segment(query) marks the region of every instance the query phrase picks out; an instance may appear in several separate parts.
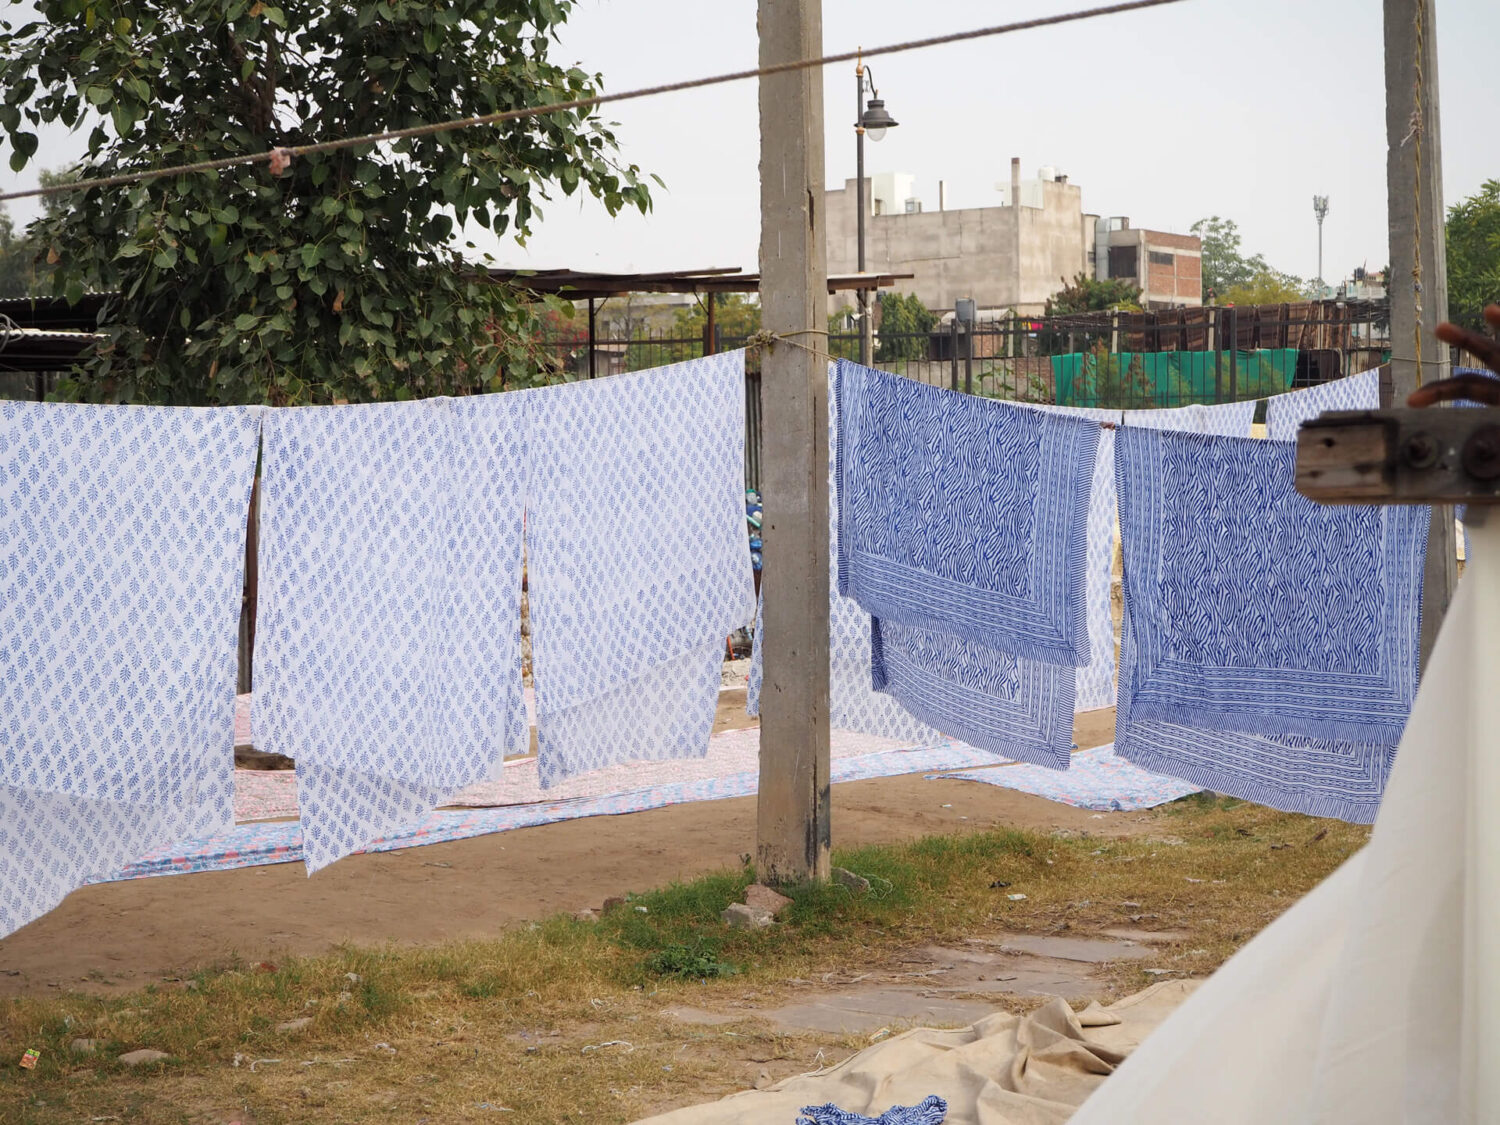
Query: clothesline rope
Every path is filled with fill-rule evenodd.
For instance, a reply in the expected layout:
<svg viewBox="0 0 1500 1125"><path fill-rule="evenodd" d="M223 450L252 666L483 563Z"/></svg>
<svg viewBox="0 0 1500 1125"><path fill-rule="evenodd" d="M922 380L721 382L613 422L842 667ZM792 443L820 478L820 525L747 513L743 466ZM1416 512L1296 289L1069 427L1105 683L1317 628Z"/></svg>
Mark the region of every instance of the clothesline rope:
<svg viewBox="0 0 1500 1125"><path fill-rule="evenodd" d="M278 175L292 158L358 146L417 138L461 129L500 123L709 86L813 68L859 59L905 52L1174 4L1184 0L1131 0L1127 2L897 43L871 49L862 49L653 86L525 108L307 144L273 148L268 151L168 167L160 167L0 194L0 202L133 184L165 177L221 170L244 165L268 163Z"/></svg>

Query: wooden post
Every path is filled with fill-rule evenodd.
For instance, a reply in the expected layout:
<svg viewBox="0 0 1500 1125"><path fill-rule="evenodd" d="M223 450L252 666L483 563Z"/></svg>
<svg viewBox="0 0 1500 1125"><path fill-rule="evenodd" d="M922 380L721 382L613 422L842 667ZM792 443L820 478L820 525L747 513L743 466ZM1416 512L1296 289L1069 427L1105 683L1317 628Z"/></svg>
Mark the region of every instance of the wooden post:
<svg viewBox="0 0 1500 1125"><path fill-rule="evenodd" d="M248 511L242 607L239 630L237 692L242 695L253 690L253 661L258 593L258 558L259 476L253 483Z"/></svg>
<svg viewBox="0 0 1500 1125"><path fill-rule="evenodd" d="M1384 0L1388 212L1389 222L1392 398L1391 406L1404 407L1407 395L1420 384L1446 378L1449 372L1447 349L1432 336L1433 327L1447 316L1447 294L1434 0ZM1421 651L1423 666L1431 653L1457 581L1455 533L1451 506L1433 506L1423 590Z"/></svg>
<svg viewBox="0 0 1500 1125"><path fill-rule="evenodd" d="M761 741L758 809L757 872L763 882L782 883L828 878L830 845L828 460L827 360L811 350L822 338L806 330L824 328L827 297L822 72L815 68L762 77L759 90L761 146L761 305L764 330L794 341L770 345L762 351L764 542L764 684L761 697ZM758 0L761 66L821 55L821 0Z"/></svg>

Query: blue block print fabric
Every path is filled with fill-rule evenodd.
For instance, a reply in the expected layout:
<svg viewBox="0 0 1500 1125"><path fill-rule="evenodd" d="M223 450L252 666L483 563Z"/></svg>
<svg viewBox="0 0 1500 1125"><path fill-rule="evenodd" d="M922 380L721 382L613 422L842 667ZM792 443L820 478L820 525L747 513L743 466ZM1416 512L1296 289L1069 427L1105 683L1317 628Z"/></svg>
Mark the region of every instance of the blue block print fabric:
<svg viewBox="0 0 1500 1125"><path fill-rule="evenodd" d="M872 686L896 699L908 713L969 744L1006 757L1063 770L1070 768L1076 670L1065 666L1018 658L961 637L874 619L872 633Z"/></svg>
<svg viewBox="0 0 1500 1125"><path fill-rule="evenodd" d="M839 587L873 616L904 625L949 633L1020 657L1077 667L1090 663L1084 596L1088 502L1100 426L1084 420L964 395L839 360L835 370L839 460Z"/></svg>
<svg viewBox="0 0 1500 1125"><path fill-rule="evenodd" d="M831 1103L820 1106L803 1107L795 1125L943 1125L947 1112L947 1102L942 1098L933 1094L916 1106L894 1106L875 1118L843 1109Z"/></svg>
<svg viewBox="0 0 1500 1125"><path fill-rule="evenodd" d="M1086 615L1090 663L1077 669L1074 708L1079 712L1114 706L1116 690L1116 640L1111 605L1112 569L1118 514L1114 459L1115 429L1123 423L1121 410L1029 404L1035 409L1083 418L1101 424L1090 493L1087 536Z"/></svg>
<svg viewBox="0 0 1500 1125"><path fill-rule="evenodd" d="M744 352L739 350L654 370L536 390L532 397L527 542L538 715L539 771L543 786L576 774L630 761L701 756L707 751L726 637L754 616L754 591L744 510ZM636 697L627 722L618 709Z"/></svg>
<svg viewBox="0 0 1500 1125"><path fill-rule="evenodd" d="M1115 751L1121 758L1153 773L1178 778L1206 789L1263 804L1280 810L1361 823L1373 823L1396 751L1396 745L1291 736L1270 736L1212 729L1137 717L1132 710L1130 697L1124 686L1137 657L1128 599L1122 643L1121 690L1117 713Z"/></svg>
<svg viewBox="0 0 1500 1125"><path fill-rule="evenodd" d="M940 732L914 717L889 694L872 688L872 618L852 599L837 592L838 519L837 478L837 435L833 420L836 414L836 388L830 380L829 470L830 682L830 723L833 728L924 744L942 738ZM758 606L747 695L748 714L758 716L764 671L762 615ZM774 584L774 577L767 575L762 585L762 602L766 583Z"/></svg>
<svg viewBox="0 0 1500 1125"><path fill-rule="evenodd" d="M1266 420L1267 436L1271 440L1294 441L1302 423L1326 411L1345 410L1374 410L1379 408L1379 370L1373 369L1308 388L1271 397L1267 402Z"/></svg>
<svg viewBox="0 0 1500 1125"><path fill-rule="evenodd" d="M1320 506L1298 495L1293 486L1295 447L1287 443L1124 429L1116 444L1126 593L1135 627L1136 661L1121 685L1137 717L1250 733L1398 742L1416 690L1421 579L1428 514L1416 507Z"/></svg>
<svg viewBox="0 0 1500 1125"><path fill-rule="evenodd" d="M1147 428L1178 432L1237 437L1249 437L1257 402L1253 400L1213 405L1190 405L1185 407L1124 411L1124 427Z"/></svg>
<svg viewBox="0 0 1500 1125"><path fill-rule="evenodd" d="M196 409L23 403L0 401L0 937L50 910L72 889L151 850L225 828L233 822L233 756L236 647L242 592L246 524L260 429L261 408Z"/></svg>
<svg viewBox="0 0 1500 1125"><path fill-rule="evenodd" d="M452 790L495 776L506 754L524 752L529 740L522 689L519 624L525 482L527 393L277 411L267 415L260 550L260 606L256 641L254 730L257 747L295 758L306 865L310 872L419 821Z"/></svg>

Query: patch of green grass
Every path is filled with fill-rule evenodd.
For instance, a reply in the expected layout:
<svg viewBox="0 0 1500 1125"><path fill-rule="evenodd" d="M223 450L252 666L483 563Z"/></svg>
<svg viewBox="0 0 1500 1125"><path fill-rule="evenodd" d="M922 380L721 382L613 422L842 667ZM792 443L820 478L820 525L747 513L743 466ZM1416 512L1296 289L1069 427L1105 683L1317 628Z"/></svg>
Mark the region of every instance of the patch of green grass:
<svg viewBox="0 0 1500 1125"><path fill-rule="evenodd" d="M669 945L655 951L645 959L644 966L647 972L660 977L677 977L690 980L701 980L729 976L739 973L739 967L722 959L718 943L700 937L691 945Z"/></svg>

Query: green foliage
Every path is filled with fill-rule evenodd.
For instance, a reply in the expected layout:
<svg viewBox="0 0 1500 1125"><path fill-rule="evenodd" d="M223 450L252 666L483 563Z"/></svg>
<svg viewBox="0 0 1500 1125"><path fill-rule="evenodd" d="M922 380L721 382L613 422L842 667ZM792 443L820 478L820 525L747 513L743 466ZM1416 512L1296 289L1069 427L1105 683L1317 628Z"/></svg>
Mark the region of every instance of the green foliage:
<svg viewBox="0 0 1500 1125"><path fill-rule="evenodd" d="M1220 304L1226 302L1231 291L1252 292L1260 285L1275 284L1277 291L1295 290L1296 296L1278 298L1267 303L1305 299L1306 293L1301 279L1273 269L1261 254L1246 257L1241 250L1242 240L1235 222L1215 215L1198 221L1191 226L1190 232L1200 238L1202 245L1202 284L1205 302L1211 290ZM1261 303L1235 300L1237 304Z"/></svg>
<svg viewBox="0 0 1500 1125"><path fill-rule="evenodd" d="M0 299L26 296L32 291L34 283L36 249L28 240L16 234L13 219L0 207Z"/></svg>
<svg viewBox="0 0 1500 1125"><path fill-rule="evenodd" d="M280 176L261 164L71 194L60 211L33 226L32 233L56 264L51 290L74 301L88 289L122 294L108 316L108 339L68 390L75 398L184 404L388 399L495 389L529 380L535 370L531 303L513 290L493 285L459 261L449 241L467 221L524 241L548 198L588 191L612 213L651 205L637 168L616 162L614 136L601 120L579 109L487 127L295 158ZM53 121L87 132L89 153L75 171L87 177L230 156L588 96L598 91L600 77L552 63L549 53L572 0L461 0L439 5L410 0L280 0L279 6L252 0L37 0L38 20L0 30L0 125L14 170L24 168L38 149L34 125Z"/></svg>
<svg viewBox="0 0 1500 1125"><path fill-rule="evenodd" d="M1077 380L1082 384L1077 394L1078 401L1086 401L1101 408L1135 408L1154 403L1156 389L1146 376L1139 356L1132 356L1123 364L1119 355L1110 352L1106 343L1100 341L1086 355Z"/></svg>
<svg viewBox="0 0 1500 1125"><path fill-rule="evenodd" d="M752 301L746 294L721 294L716 298L715 323L721 337L743 340L761 329L761 310L758 301ZM678 310L675 317L674 334L680 338L703 339L707 323L706 297L691 307Z"/></svg>
<svg viewBox="0 0 1500 1125"><path fill-rule="evenodd" d="M926 359L929 353L928 335L938 323L938 319L915 294L882 293L878 297L881 317L880 332L875 353L876 362L888 363L899 360Z"/></svg>
<svg viewBox="0 0 1500 1125"><path fill-rule="evenodd" d="M738 966L722 960L718 943L700 936L688 944L672 944L657 950L647 957L643 966L647 972L655 976L678 977L688 979L707 979L733 975L739 971Z"/></svg>
<svg viewBox="0 0 1500 1125"><path fill-rule="evenodd" d="M1047 299L1044 316L1053 316L1109 310L1140 311L1141 289L1127 279L1099 280L1080 272L1071 283L1064 282L1064 287Z"/></svg>
<svg viewBox="0 0 1500 1125"><path fill-rule="evenodd" d="M1446 225L1446 236L1449 320L1469 328L1484 329L1481 310L1487 304L1500 302L1500 180L1485 181L1478 193L1450 207Z"/></svg>
<svg viewBox="0 0 1500 1125"><path fill-rule="evenodd" d="M1248 282L1233 285L1219 293L1219 303L1227 305L1253 305L1291 303L1307 300L1308 295L1299 279L1267 269L1254 275Z"/></svg>
<svg viewBox="0 0 1500 1125"><path fill-rule="evenodd" d="M851 307L846 305L827 317L828 347L830 357L857 360L859 355L858 322L854 317L856 311Z"/></svg>

